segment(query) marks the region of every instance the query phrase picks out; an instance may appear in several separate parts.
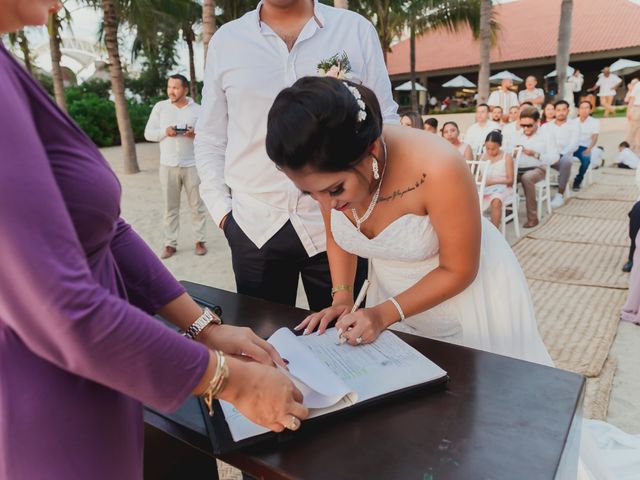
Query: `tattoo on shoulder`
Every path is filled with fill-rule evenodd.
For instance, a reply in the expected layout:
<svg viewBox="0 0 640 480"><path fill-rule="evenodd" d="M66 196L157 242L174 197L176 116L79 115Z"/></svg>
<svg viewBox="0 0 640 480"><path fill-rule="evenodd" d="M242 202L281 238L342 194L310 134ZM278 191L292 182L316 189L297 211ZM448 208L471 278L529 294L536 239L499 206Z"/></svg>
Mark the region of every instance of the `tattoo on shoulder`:
<svg viewBox="0 0 640 480"><path fill-rule="evenodd" d="M398 188L391 193L385 196L380 196L377 202L391 201L397 198L402 199L405 194L412 192L416 190L422 186L425 182L426 177L426 173L423 172L420 178L415 181L415 183L409 186L402 190Z"/></svg>

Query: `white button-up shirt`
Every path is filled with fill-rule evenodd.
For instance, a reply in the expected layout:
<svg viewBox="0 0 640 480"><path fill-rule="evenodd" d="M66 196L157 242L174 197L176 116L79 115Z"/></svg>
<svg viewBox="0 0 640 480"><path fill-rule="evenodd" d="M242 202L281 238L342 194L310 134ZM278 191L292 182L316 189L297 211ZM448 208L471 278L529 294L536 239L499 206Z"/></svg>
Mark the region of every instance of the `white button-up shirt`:
<svg viewBox="0 0 640 480"><path fill-rule="evenodd" d="M523 128L515 136L513 140L513 147L521 145L525 149L532 150L540 155L540 159L522 153L519 162L518 168L543 167L553 164L560 158L555 144L555 140L539 129L533 135L527 136L524 132Z"/></svg>
<svg viewBox="0 0 640 480"><path fill-rule="evenodd" d="M268 112L277 94L303 76L316 76L319 62L344 51L349 57L353 81L362 83L374 91L380 103L384 122L400 123L377 33L369 21L352 11L334 8L315 2L315 16L305 25L290 52L281 37L259 19L262 4L239 19L225 24L215 33L209 45L204 82L202 114L196 128L195 151L197 168L201 180L200 193L217 225L231 210L237 224L259 249L290 219L309 257L327 250L325 231L318 204L309 196L303 195L267 156L265 144Z"/></svg>
<svg viewBox="0 0 640 480"><path fill-rule="evenodd" d="M532 92L526 89L522 90L518 93L518 98L520 104L526 101L530 101L531 102L537 98L542 97L544 100L544 91L539 88L534 88ZM533 105L538 107L540 105Z"/></svg>
<svg viewBox="0 0 640 480"><path fill-rule="evenodd" d="M159 142L160 152L160 164L173 167L177 166L186 167L195 166L194 145L194 139L180 134L174 137L167 136L166 129L171 126L181 128L194 127L202 107L189 98L187 105L181 108L177 107L169 100L160 101L153 108L144 131L145 140Z"/></svg>
<svg viewBox="0 0 640 480"><path fill-rule="evenodd" d="M468 129L463 140L470 145L474 155L476 155L484 145L488 134L494 130L500 130L500 124L489 119L484 126L481 125L477 122L472 124Z"/></svg>
<svg viewBox="0 0 640 480"><path fill-rule="evenodd" d="M617 86L622 82L621 78L614 74L610 73L607 78L604 74L600 74L599 78L596 83L596 86L599 86L598 96L615 96Z"/></svg>
<svg viewBox="0 0 640 480"><path fill-rule="evenodd" d="M488 106L500 106L503 112L507 113L512 106L519 106L518 96L515 92L511 91L507 91L505 92L501 89L491 92L487 102Z"/></svg>
<svg viewBox="0 0 640 480"><path fill-rule="evenodd" d="M556 145L560 156L572 154L577 150L579 138L579 126L572 120L568 120L559 126L555 121L545 123L540 129L546 134L555 139Z"/></svg>
<svg viewBox="0 0 640 480"><path fill-rule="evenodd" d="M578 126L579 130L579 146L586 147L590 147L592 142L592 136L595 134L599 134L600 130L600 122L596 119L590 116L589 115L584 122L578 117L574 120Z"/></svg>

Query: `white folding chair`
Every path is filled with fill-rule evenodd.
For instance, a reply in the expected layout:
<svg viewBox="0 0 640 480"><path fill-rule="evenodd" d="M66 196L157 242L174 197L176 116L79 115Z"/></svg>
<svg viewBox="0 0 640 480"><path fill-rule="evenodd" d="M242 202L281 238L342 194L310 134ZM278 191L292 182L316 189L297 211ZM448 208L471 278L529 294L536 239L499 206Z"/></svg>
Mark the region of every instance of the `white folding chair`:
<svg viewBox="0 0 640 480"><path fill-rule="evenodd" d="M548 164L545 167L545 178L536 183L535 187L537 206L537 211L538 219L542 218L543 203L546 202L546 206L547 214L552 214L551 201L551 189L550 172L551 168Z"/></svg>
<svg viewBox="0 0 640 480"><path fill-rule="evenodd" d="M470 169L475 181L478 193L480 205L480 209L481 215L483 210L482 206L483 202L484 194L489 166L490 161L484 160L467 160L466 162Z"/></svg>
<svg viewBox="0 0 640 480"><path fill-rule="evenodd" d="M506 237L506 223L509 221L513 221L514 230L517 238L520 236L519 217L518 213L520 197L518 191L518 166L522 152L522 146L515 148L512 154L513 162L513 174L512 195L508 197L502 202L501 229L502 234ZM507 215L507 208L511 206L511 213Z"/></svg>

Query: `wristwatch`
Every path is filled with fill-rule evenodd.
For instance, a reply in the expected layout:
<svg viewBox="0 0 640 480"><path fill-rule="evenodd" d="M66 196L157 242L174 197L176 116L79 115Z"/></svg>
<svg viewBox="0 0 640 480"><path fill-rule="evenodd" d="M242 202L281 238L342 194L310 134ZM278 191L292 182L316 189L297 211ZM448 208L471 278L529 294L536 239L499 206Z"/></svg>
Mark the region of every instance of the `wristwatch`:
<svg viewBox="0 0 640 480"><path fill-rule="evenodd" d="M213 324L220 325L222 324L222 319L208 308L205 307L202 315L194 322L191 325L182 335L188 338L195 340L198 335L209 325L213 323Z"/></svg>

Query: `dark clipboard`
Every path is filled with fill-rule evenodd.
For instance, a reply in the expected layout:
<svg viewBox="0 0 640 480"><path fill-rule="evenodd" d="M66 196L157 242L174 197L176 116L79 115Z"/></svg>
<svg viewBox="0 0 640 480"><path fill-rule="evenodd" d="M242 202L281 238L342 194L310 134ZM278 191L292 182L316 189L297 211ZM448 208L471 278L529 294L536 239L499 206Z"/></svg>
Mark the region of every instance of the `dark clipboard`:
<svg viewBox="0 0 640 480"><path fill-rule="evenodd" d="M214 401L214 415L210 416L207 407L201 398L199 401L207 431L215 455L225 455L244 448L264 443L277 444L287 442L294 439L299 441L306 436L311 435L320 428L326 428L345 416L358 415L365 410L382 407L390 402L399 402L406 398L420 396L426 393L444 390L449 382L449 376L446 375L437 379L378 396L334 412L329 413L322 416L303 421L299 430L295 432L286 430L280 433L269 432L235 442L232 437L221 406L218 401Z"/></svg>

